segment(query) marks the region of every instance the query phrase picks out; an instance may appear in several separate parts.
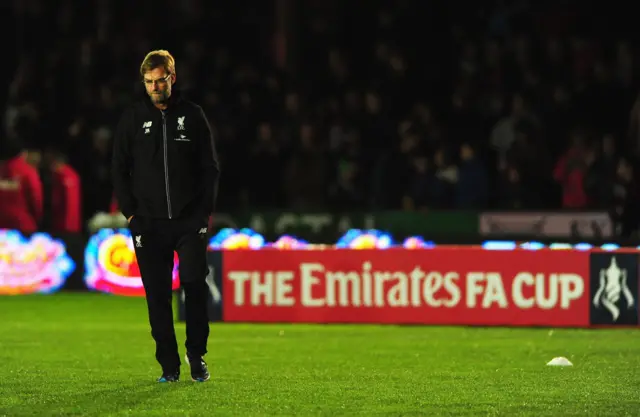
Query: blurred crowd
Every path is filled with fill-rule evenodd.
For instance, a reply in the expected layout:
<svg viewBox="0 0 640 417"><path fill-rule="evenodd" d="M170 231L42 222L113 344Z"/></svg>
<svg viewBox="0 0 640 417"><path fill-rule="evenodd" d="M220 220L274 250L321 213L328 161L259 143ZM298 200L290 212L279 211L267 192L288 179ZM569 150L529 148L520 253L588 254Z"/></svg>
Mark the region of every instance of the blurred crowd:
<svg viewBox="0 0 640 417"><path fill-rule="evenodd" d="M636 158L640 150L640 102L638 98L638 53L631 15L623 10L607 10L600 2L539 1L342 1L338 0L213 2L204 0L142 1L138 7L121 0L62 1L22 0L8 9L7 21L17 35L16 63L6 95L5 134L28 151L41 173L50 169L40 153L49 148L55 161L77 172L80 181L83 220L111 208L113 193L109 172L112 134L124 105L144 92L137 71L146 51L167 48L177 59L177 88L203 106L214 130L222 168L219 211L273 208L298 210L465 209L607 209L630 230L637 229L638 196Z"/></svg>

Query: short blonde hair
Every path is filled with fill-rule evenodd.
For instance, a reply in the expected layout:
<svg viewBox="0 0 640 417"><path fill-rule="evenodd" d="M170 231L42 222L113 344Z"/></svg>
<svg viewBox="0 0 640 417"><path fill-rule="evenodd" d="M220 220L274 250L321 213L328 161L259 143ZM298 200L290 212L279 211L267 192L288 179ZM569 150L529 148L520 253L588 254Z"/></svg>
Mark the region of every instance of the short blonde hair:
<svg viewBox="0 0 640 417"><path fill-rule="evenodd" d="M175 75L175 61L172 55L168 51L164 50L155 50L148 53L145 57L140 67L140 75L143 76L147 72L151 71L156 68L163 67L168 74Z"/></svg>

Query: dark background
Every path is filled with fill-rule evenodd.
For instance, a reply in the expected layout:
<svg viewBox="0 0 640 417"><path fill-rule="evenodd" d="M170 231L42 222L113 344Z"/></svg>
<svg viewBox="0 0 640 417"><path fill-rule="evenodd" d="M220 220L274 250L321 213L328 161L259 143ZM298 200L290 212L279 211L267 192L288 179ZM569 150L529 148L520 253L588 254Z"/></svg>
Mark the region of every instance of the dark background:
<svg viewBox="0 0 640 417"><path fill-rule="evenodd" d="M113 194L109 173L112 133L124 106L143 91L137 71L145 54L152 49L168 49L177 59L178 87L204 107L214 129L223 171L218 207L225 212L266 209L349 211L386 210L608 210L625 237L634 236L638 228L636 161L640 147L640 102L638 98L638 30L631 3L594 1L499 1L243 0L230 1L16 0L0 4L0 20L5 36L0 97L5 104L3 143L15 140L35 153L49 144L58 147L82 177L84 220L109 209Z"/></svg>

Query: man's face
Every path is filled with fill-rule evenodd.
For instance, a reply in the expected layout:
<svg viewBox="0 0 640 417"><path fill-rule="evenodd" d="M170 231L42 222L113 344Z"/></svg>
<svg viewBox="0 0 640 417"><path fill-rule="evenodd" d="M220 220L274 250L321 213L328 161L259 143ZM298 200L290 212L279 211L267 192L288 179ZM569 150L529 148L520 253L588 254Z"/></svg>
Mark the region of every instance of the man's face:
<svg viewBox="0 0 640 417"><path fill-rule="evenodd" d="M161 104L166 103L171 95L172 86L175 81L175 76L165 72L164 68L160 67L161 68L156 68L144 74L143 81L147 93L154 104Z"/></svg>

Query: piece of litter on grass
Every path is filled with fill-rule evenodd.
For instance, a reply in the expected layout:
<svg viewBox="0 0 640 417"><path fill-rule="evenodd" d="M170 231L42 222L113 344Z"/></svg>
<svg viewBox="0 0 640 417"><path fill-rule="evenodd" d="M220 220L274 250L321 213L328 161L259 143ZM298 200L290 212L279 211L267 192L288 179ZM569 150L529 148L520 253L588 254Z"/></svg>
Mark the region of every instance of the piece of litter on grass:
<svg viewBox="0 0 640 417"><path fill-rule="evenodd" d="M573 365L567 358L563 357L556 357L547 363L548 366L573 366Z"/></svg>

